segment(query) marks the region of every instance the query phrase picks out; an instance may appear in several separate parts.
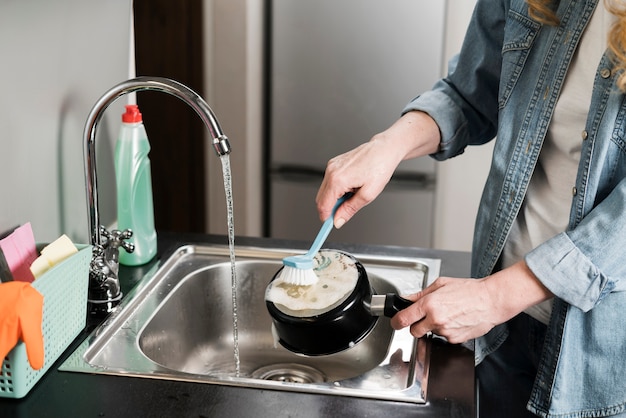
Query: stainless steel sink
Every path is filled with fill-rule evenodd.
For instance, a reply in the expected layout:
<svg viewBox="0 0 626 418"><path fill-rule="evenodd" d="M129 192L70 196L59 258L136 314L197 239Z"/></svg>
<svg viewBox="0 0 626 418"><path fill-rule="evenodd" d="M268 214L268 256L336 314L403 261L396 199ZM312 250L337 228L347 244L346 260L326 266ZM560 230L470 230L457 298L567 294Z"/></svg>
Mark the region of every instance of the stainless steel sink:
<svg viewBox="0 0 626 418"><path fill-rule="evenodd" d="M188 381L279 390L361 397L417 403L425 403L428 375L429 339L414 339L407 330L393 331L387 318L379 318L373 330L361 341L343 352L331 355L310 357L294 354L278 344L273 336L270 317L265 307L264 294L266 286L282 264L282 258L300 251L236 246L236 290L238 343L240 363L237 369L234 355L232 279L228 248L220 246L201 246L188 245L179 248L142 281L124 300L115 313L93 332L65 362L59 370ZM426 283L439 275L440 261L433 259L399 258L354 254L364 265L375 293L395 292L405 294L421 290Z"/></svg>

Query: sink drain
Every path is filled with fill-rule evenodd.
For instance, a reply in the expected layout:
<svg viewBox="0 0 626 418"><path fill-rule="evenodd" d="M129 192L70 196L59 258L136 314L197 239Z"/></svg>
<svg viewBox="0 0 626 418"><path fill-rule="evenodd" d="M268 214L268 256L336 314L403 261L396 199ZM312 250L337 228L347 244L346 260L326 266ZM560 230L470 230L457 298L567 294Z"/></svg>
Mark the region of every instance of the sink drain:
<svg viewBox="0 0 626 418"><path fill-rule="evenodd" d="M259 368L252 373L252 377L258 379L284 382L310 384L313 383L322 383L326 381L325 375L313 367L292 363L284 363L280 364L275 364Z"/></svg>

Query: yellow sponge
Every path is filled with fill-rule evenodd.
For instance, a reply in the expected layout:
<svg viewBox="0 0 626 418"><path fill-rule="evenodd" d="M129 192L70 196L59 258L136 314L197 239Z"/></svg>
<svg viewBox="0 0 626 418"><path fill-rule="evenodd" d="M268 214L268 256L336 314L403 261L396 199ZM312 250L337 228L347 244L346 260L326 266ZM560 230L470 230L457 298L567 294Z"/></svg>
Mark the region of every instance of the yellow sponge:
<svg viewBox="0 0 626 418"><path fill-rule="evenodd" d="M78 250L70 239L65 235L62 236L42 249L41 254L31 265L30 269L36 279L39 277L49 269L58 263L64 260L70 256L78 252Z"/></svg>

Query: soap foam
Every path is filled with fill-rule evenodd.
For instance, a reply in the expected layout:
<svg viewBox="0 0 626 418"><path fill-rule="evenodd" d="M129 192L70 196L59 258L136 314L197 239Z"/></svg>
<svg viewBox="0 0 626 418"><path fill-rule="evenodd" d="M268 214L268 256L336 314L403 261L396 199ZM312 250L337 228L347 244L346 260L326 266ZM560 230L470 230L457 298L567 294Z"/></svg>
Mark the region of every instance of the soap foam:
<svg viewBox="0 0 626 418"><path fill-rule="evenodd" d="M270 284L266 290L265 299L273 303L282 312L293 317L309 317L319 315L329 311L344 302L354 289L358 280L358 271L355 260L348 255L337 251L323 250L314 257L314 271L319 278L318 282L309 286L299 286L285 282L282 276L283 269L279 274Z"/></svg>

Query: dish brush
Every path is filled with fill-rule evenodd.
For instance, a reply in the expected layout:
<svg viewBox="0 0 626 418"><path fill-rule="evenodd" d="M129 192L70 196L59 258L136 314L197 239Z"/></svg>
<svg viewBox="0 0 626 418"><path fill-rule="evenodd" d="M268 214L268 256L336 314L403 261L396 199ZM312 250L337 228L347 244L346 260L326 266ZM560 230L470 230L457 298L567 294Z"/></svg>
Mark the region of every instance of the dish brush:
<svg viewBox="0 0 626 418"><path fill-rule="evenodd" d="M327 238L333 227L335 212L340 205L352 195L352 193L348 193L337 200L333 208L330 216L325 220L312 245L306 254L286 257L282 259L284 267L281 273L281 279L288 284L300 286L309 286L315 284L319 279L313 268L313 259Z"/></svg>

